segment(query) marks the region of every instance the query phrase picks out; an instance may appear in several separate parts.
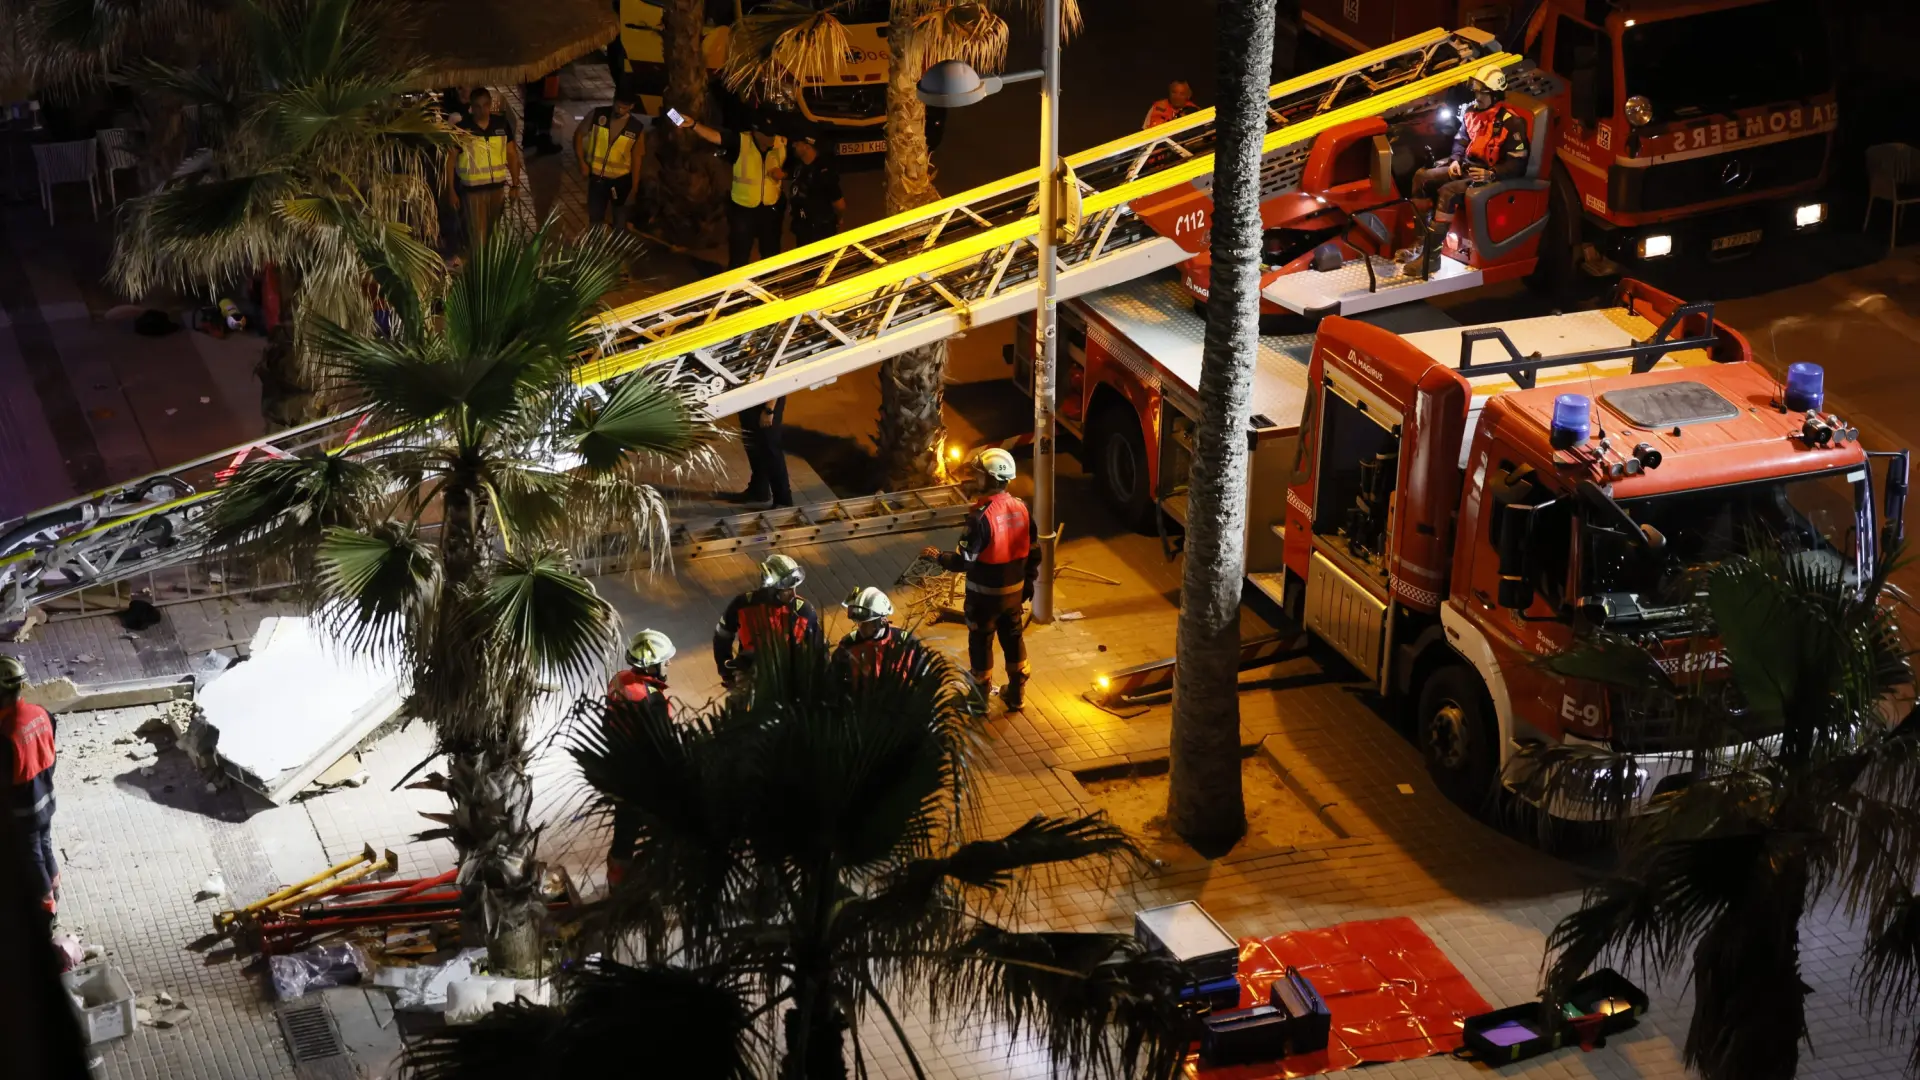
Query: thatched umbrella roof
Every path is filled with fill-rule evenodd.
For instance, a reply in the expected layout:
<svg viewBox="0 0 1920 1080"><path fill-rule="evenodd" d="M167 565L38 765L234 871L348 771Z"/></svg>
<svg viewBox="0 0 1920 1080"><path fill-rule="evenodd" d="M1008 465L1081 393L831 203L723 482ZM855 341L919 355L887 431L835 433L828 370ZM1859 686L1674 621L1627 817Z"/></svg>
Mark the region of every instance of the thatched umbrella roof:
<svg viewBox="0 0 1920 1080"><path fill-rule="evenodd" d="M422 61L422 87L507 85L536 79L609 43L618 32L618 20L611 0L403 0L410 10L395 30L414 39L413 51Z"/></svg>

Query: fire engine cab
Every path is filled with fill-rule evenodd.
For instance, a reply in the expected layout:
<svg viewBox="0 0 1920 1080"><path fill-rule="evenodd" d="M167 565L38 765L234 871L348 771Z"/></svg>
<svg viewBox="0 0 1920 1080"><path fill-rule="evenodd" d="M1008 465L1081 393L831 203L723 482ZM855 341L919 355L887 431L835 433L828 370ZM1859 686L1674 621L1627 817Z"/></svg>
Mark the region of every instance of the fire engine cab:
<svg viewBox="0 0 1920 1080"><path fill-rule="evenodd" d="M1588 741L1635 754L1634 794L1640 803L1688 778L1693 748L1674 745L1668 720L1598 685L1559 676L1537 662L1599 628L1640 638L1677 670L1710 672L1725 666L1693 604L1698 573L1762 536L1802 558L1864 581L1881 547L1899 542L1908 455L1867 453L1852 426L1824 411L1818 367L1797 364L1784 387L1752 358L1745 338L1715 321L1711 303L1687 303L1629 279L1605 309L1484 325L1394 329L1349 318L1326 318L1315 337L1263 338L1253 392L1247 557L1250 591L1351 664L1384 695L1413 709L1420 745L1438 784L1461 804L1476 808L1526 766L1526 747ZM1137 525L1152 525L1161 509L1178 520L1195 416L1203 323L1186 309L1180 286L1158 278L1082 297L1063 307L1059 417L1078 436L1104 496ZM1031 387L1029 362L1015 350L1016 378ZM1584 807L1546 806L1552 815L1586 817Z"/></svg>

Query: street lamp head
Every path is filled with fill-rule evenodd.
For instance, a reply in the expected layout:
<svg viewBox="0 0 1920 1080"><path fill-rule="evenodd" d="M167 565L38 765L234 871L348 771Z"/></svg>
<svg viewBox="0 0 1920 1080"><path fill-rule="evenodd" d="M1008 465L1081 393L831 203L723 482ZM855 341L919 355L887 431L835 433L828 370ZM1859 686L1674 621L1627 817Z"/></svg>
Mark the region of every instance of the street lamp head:
<svg viewBox="0 0 1920 1080"><path fill-rule="evenodd" d="M950 59L937 63L927 70L917 84L917 96L925 104L940 107L960 107L976 103L999 89L1001 80L996 78L983 79L973 67L965 61Z"/></svg>

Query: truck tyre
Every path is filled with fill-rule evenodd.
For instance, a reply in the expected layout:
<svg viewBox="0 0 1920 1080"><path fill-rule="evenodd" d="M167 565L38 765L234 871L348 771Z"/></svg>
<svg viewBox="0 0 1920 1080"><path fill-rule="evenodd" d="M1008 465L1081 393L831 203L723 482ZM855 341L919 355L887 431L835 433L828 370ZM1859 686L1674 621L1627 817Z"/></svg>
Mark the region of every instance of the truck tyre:
<svg viewBox="0 0 1920 1080"><path fill-rule="evenodd" d="M1463 665L1450 664L1435 671L1420 689L1416 735L1435 785L1455 803L1473 814L1484 810L1491 798L1498 771L1497 722L1478 675Z"/></svg>
<svg viewBox="0 0 1920 1080"><path fill-rule="evenodd" d="M1129 410L1111 406L1101 411L1089 441L1090 463L1101 497L1128 528L1143 533L1154 533L1154 515L1159 513L1150 485L1146 444L1137 419Z"/></svg>
<svg viewBox="0 0 1920 1080"><path fill-rule="evenodd" d="M1570 178L1563 169L1555 169L1552 175L1549 199L1547 224L1540 241L1536 266L1527 279L1529 286L1547 296L1556 296L1570 292L1578 280L1583 218L1577 192Z"/></svg>

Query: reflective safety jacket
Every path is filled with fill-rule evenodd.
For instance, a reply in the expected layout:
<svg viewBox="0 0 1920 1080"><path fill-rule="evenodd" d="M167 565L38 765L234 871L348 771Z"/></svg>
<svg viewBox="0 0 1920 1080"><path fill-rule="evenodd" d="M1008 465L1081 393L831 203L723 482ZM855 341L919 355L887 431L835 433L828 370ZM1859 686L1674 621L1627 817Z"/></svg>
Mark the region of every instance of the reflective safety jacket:
<svg viewBox="0 0 1920 1080"><path fill-rule="evenodd" d="M781 183L769 175L771 171L784 165L787 151L786 139L776 136L767 150L762 152L749 132L738 133L739 149L732 166L731 200L737 205L748 208L776 205L781 198Z"/></svg>
<svg viewBox="0 0 1920 1080"><path fill-rule="evenodd" d="M1518 112L1503 102L1497 101L1490 108L1480 109L1469 105L1462 113L1462 121L1454 142L1454 159L1464 164L1479 165L1493 170L1504 179L1524 172L1531 151L1525 121Z"/></svg>
<svg viewBox="0 0 1920 1080"><path fill-rule="evenodd" d="M607 179L625 178L632 170L633 153L639 142L640 126L638 113L628 113L624 128L614 134L612 125L615 118L611 107L601 107L594 110L587 120L589 125L585 148L587 164L592 175Z"/></svg>
<svg viewBox="0 0 1920 1080"><path fill-rule="evenodd" d="M1198 107L1190 102L1184 106L1176 107L1167 99L1163 98L1156 101L1151 107L1142 125L1142 130L1173 121L1198 111Z"/></svg>
<svg viewBox="0 0 1920 1080"><path fill-rule="evenodd" d="M613 676L608 685L606 696L609 703L643 703L656 696L664 701L667 685L664 679L654 677L629 668L620 671Z"/></svg>
<svg viewBox="0 0 1920 1080"><path fill-rule="evenodd" d="M508 147L512 141L511 130L504 116L493 114L484 126L471 116L456 126L459 150L455 168L458 184L462 190L487 189L504 185L509 179Z"/></svg>
<svg viewBox="0 0 1920 1080"><path fill-rule="evenodd" d="M966 574L966 590L969 596L1011 597L1016 604L1028 593L1039 572L1038 534L1024 501L1003 491L977 500L965 523L965 532L959 550L940 554L939 560L944 569Z"/></svg>
<svg viewBox="0 0 1920 1080"><path fill-rule="evenodd" d="M35 825L43 825L51 819L54 806L54 768L56 757L53 721L49 714L39 706L18 701L10 707L0 708L0 727L8 736L11 761L11 812L16 818L31 819Z"/></svg>
<svg viewBox="0 0 1920 1080"><path fill-rule="evenodd" d="M713 644L716 666L723 671L750 663L753 655L762 642L757 639L760 634L765 633L797 643L804 640L820 645L825 643L820 619L815 610L796 594L791 601L781 603L772 589L756 589L736 597L728 606L721 621L716 625Z"/></svg>
<svg viewBox="0 0 1920 1080"><path fill-rule="evenodd" d="M833 664L847 673L869 675L877 673L883 658L891 651L903 662L910 654L901 648L903 644L907 646L917 645L917 641L910 632L888 624L880 633L868 638L862 638L857 630L846 635L836 648L832 660Z"/></svg>

